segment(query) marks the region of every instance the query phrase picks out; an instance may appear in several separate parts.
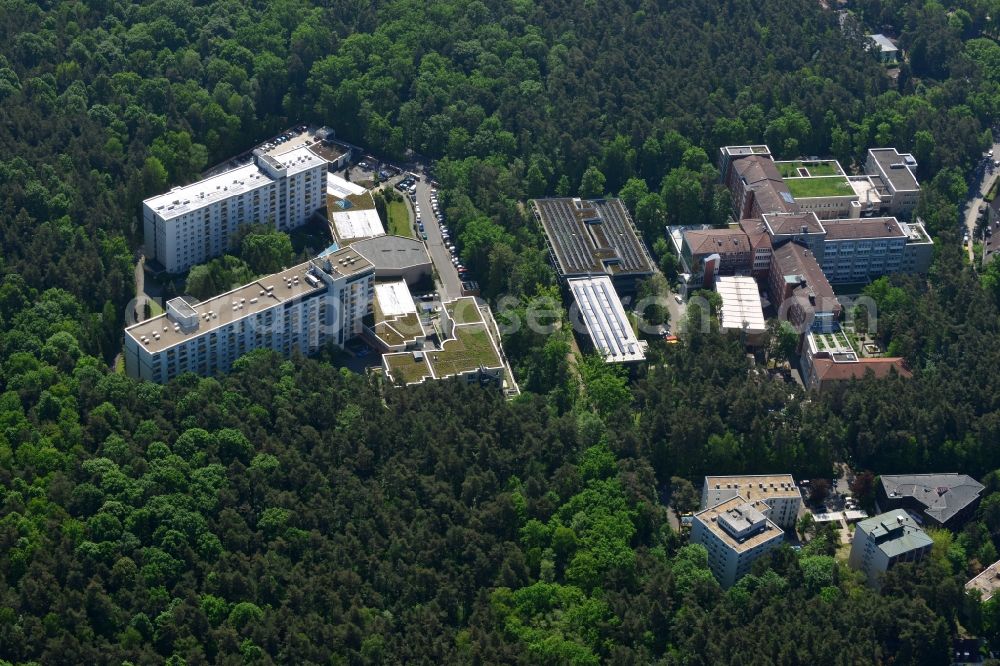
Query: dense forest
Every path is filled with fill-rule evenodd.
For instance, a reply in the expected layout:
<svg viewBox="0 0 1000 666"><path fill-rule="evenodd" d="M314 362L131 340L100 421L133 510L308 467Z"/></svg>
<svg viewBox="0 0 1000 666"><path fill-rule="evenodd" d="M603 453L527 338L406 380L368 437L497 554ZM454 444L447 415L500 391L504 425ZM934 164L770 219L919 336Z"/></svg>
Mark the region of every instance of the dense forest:
<svg viewBox="0 0 1000 666"><path fill-rule="evenodd" d="M1000 604L966 600L961 585L1000 548L1000 318L1000 272L974 273L959 247L959 214L972 170L1000 117L1000 6L996 0L856 0L846 23L812 0L550 0L311 2L0 0L0 561L0 658L11 663L686 663L944 664L951 636L962 630L1000 641ZM879 340L907 360L914 379L862 380L818 397L754 371L733 339L692 329L680 345L654 346L649 367L630 377L589 358L570 368L568 335L518 331L503 340L526 394L514 401L449 382L399 390L335 367L333 355L285 360L263 351L246 356L226 378L183 377L164 387L131 381L114 370L140 240L139 203L299 121L326 124L378 154L403 160L410 150L431 160L462 255L491 299L507 297L515 312L533 298L560 299L540 234L522 203L542 194L621 195L668 274L663 225L678 220L720 222L729 206L712 159L720 143L766 142L781 156L830 153L851 169L875 143L914 152L924 186L919 211L938 243L934 269L927 279L881 279L866 288L879 307ZM979 513L959 534L936 533L933 557L918 566L899 567L877 594L832 556L836 545L820 530L802 551L782 550L727 592L708 571L706 552L671 530L664 501L672 488L711 472L787 471L799 478L830 476L835 460L875 472L964 471L988 485ZM201 294L289 259L285 238L250 233L236 256L191 271L187 287ZM909 55L894 80L864 47L866 30L892 31Z"/></svg>

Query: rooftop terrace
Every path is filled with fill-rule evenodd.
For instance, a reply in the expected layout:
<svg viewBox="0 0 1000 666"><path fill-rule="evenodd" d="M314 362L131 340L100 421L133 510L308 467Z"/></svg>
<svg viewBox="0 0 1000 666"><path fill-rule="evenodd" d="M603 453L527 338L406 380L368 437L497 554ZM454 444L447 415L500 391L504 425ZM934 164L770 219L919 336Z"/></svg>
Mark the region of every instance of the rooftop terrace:
<svg viewBox="0 0 1000 666"><path fill-rule="evenodd" d="M826 197L855 196L854 188L845 176L821 176L786 178L785 183L792 195L797 199Z"/></svg>
<svg viewBox="0 0 1000 666"><path fill-rule="evenodd" d="M750 502L739 495L695 514L695 520L699 520L726 545L738 553L745 552L774 539L782 539L784 534L781 528L765 516L769 508L758 502ZM746 537L734 536L742 533L749 533Z"/></svg>

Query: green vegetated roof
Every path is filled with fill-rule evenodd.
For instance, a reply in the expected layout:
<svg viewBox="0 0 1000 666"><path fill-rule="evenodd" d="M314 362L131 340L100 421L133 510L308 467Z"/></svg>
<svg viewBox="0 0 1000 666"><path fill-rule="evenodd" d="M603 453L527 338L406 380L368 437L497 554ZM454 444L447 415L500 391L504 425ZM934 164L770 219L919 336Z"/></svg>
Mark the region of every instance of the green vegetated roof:
<svg viewBox="0 0 1000 666"><path fill-rule="evenodd" d="M782 177L787 178L800 176L798 169L803 168L807 169L810 177L819 177L826 176L843 175L843 171L839 167L838 163L834 160L820 160L816 161L798 160L793 161L781 161L775 163Z"/></svg>
<svg viewBox="0 0 1000 666"><path fill-rule="evenodd" d="M821 176L823 177L788 178L784 181L792 195L795 199L804 198L839 196L845 196L854 194L853 188L848 180L842 176Z"/></svg>
<svg viewBox="0 0 1000 666"><path fill-rule="evenodd" d="M456 326L454 330L455 339L448 340L443 343L441 351L428 351L427 355L438 378L475 370L482 366L492 368L500 367L502 364L494 348L490 337L484 325Z"/></svg>
<svg viewBox="0 0 1000 666"><path fill-rule="evenodd" d="M465 324L481 322L482 318L475 300L471 297L458 299L444 304L448 314L456 324Z"/></svg>
<svg viewBox="0 0 1000 666"><path fill-rule="evenodd" d="M389 373L393 379L399 378L405 383L419 382L423 378L432 376L426 362L423 358L417 359L413 353L407 352L394 354L388 354L383 357L389 369Z"/></svg>

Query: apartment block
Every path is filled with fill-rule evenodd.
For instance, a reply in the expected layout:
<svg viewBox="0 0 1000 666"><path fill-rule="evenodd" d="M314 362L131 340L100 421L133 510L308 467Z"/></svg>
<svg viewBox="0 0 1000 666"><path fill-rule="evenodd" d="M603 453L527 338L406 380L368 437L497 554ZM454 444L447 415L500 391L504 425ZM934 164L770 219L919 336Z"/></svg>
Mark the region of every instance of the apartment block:
<svg viewBox="0 0 1000 666"><path fill-rule="evenodd" d="M865 573L869 584L874 587L880 587L882 577L888 569L901 562L917 562L930 552L933 544L932 540L905 510L899 509L858 522L856 526L848 562L850 566Z"/></svg>
<svg viewBox="0 0 1000 666"><path fill-rule="evenodd" d="M691 543L701 544L707 549L710 568L722 587L728 588L750 571L754 562L780 546L784 537L782 529L765 515L769 507L763 501L749 501L739 495L698 512L693 517L691 532Z"/></svg>
<svg viewBox="0 0 1000 666"><path fill-rule="evenodd" d="M783 529L794 529L799 511L802 505L802 496L790 474L713 476L705 477L701 499L701 508L706 509L739 496L750 502L762 502L767 506L766 516Z"/></svg>
<svg viewBox="0 0 1000 666"><path fill-rule="evenodd" d="M168 273L180 273L223 254L230 249L240 228L252 224L268 224L285 231L304 225L314 212L325 205L327 161L303 146L275 157L255 149L253 162L143 201L144 241L146 256L157 261Z"/></svg>
<svg viewBox="0 0 1000 666"><path fill-rule="evenodd" d="M347 248L266 277L195 305L177 297L168 301L166 313L125 329L125 358L127 375L163 384L186 371L206 376L227 371L238 357L257 348L269 348L290 357L294 352L313 353L329 341L340 345L361 332L363 318L372 311L374 266L355 251Z"/></svg>

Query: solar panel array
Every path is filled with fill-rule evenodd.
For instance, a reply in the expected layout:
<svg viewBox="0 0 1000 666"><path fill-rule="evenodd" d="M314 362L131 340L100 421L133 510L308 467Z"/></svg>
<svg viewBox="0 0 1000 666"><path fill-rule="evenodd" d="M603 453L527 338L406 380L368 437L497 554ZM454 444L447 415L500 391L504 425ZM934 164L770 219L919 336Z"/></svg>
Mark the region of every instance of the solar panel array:
<svg viewBox="0 0 1000 666"><path fill-rule="evenodd" d="M618 273L651 273L653 269L649 256L639 239L624 207L619 199L582 202L568 198L536 199L534 203L539 218L548 238L558 270L563 276L572 275L606 273L604 262L619 264ZM600 233L593 233L587 228L591 225L600 225ZM598 247L601 236L610 247Z"/></svg>
<svg viewBox="0 0 1000 666"><path fill-rule="evenodd" d="M644 360L644 354L626 316L609 277L603 277L568 280L569 285L595 348L608 362L622 362Z"/></svg>

